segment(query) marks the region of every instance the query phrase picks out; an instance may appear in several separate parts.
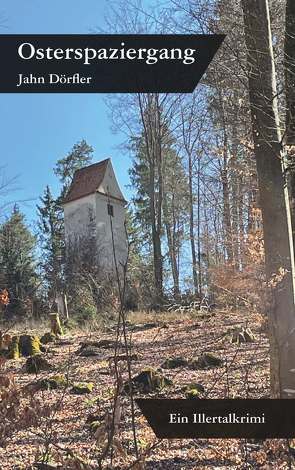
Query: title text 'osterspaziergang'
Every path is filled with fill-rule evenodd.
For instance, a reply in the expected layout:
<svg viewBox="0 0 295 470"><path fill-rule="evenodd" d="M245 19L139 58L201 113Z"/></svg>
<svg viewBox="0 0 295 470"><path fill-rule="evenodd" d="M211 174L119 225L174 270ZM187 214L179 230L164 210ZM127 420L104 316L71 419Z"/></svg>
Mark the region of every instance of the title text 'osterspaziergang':
<svg viewBox="0 0 295 470"><path fill-rule="evenodd" d="M196 60L196 49L188 48L184 49L180 48L164 48L160 49L152 48L126 48L124 42L121 42L119 48L103 48L99 49L89 48L65 48L67 49L47 47L49 48L36 48L31 42L24 42L18 48L18 55L24 60L72 60L83 61L83 65L89 65L96 60L141 60L150 65L155 64L159 61L167 61L174 60L181 61L186 65L193 64Z"/></svg>

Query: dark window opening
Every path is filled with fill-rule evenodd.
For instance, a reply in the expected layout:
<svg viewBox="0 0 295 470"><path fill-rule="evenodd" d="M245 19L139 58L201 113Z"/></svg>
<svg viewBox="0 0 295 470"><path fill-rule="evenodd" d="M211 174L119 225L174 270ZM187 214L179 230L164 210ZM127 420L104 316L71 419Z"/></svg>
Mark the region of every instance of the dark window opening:
<svg viewBox="0 0 295 470"><path fill-rule="evenodd" d="M107 208L108 214L109 215L113 217L114 216L113 205L109 204L107 204Z"/></svg>

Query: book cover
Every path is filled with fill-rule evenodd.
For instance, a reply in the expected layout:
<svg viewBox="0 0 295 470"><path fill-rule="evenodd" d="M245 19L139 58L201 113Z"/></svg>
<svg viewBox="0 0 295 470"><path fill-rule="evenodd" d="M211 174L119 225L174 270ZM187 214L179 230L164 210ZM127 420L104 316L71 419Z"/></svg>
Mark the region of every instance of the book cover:
<svg viewBox="0 0 295 470"><path fill-rule="evenodd" d="M295 7L293 0L168 0L161 2L151 0L19 1L2 0L0 15L0 99L1 107L0 222L0 466L4 470L150 470L231 468L294 469L295 363L294 163Z"/></svg>

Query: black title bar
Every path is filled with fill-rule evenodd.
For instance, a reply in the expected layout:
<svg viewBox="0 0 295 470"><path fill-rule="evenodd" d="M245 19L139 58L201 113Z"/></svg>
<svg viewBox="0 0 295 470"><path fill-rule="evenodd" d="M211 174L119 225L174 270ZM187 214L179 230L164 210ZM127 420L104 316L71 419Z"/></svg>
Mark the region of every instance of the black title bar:
<svg viewBox="0 0 295 470"><path fill-rule="evenodd" d="M224 35L0 35L0 56L1 64L0 93L53 93L150 92L192 92L200 80L225 37Z"/></svg>
<svg viewBox="0 0 295 470"><path fill-rule="evenodd" d="M168 399L137 399L136 402L158 438L255 438L259 439L272 438L295 438L295 399L258 399L254 400L242 399Z"/></svg>

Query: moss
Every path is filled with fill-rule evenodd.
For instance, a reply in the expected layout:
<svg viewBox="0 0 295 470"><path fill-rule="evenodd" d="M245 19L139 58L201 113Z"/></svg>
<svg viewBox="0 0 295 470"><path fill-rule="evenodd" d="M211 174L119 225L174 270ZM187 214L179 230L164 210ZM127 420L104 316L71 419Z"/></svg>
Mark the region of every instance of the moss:
<svg viewBox="0 0 295 470"><path fill-rule="evenodd" d="M64 374L60 374L43 379L39 382L40 384L40 388L49 390L52 389L56 389L63 388L67 387L68 383L68 381Z"/></svg>
<svg viewBox="0 0 295 470"><path fill-rule="evenodd" d="M95 432L97 428L101 425L104 420L104 415L100 414L101 415L95 414L91 414L87 417L86 422L86 424L89 428L90 431Z"/></svg>
<svg viewBox="0 0 295 470"><path fill-rule="evenodd" d="M41 353L41 348L40 350L41 345L40 340L38 336L25 335L21 335L19 338L19 346L20 354L24 357L37 355Z"/></svg>
<svg viewBox="0 0 295 470"><path fill-rule="evenodd" d="M167 358L161 365L161 367L165 369L173 369L185 366L188 364L188 361L184 358L180 356L181 357L177 357Z"/></svg>
<svg viewBox="0 0 295 470"><path fill-rule="evenodd" d="M19 337L17 336L13 336L12 339L11 343L9 347L8 352L6 352L8 360L9 359L18 359L20 358L19 341Z"/></svg>
<svg viewBox="0 0 295 470"><path fill-rule="evenodd" d="M56 335L51 332L48 332L46 333L41 337L40 342L43 344L47 344L51 342L54 342L56 338Z"/></svg>
<svg viewBox="0 0 295 470"><path fill-rule="evenodd" d="M192 390L188 390L185 394L186 398L189 399L199 399L200 397L200 392L196 389L190 389Z"/></svg>
<svg viewBox="0 0 295 470"><path fill-rule="evenodd" d="M19 336L14 336L11 340L6 356L7 358L12 359L17 359L22 356L26 357L31 356L40 355L40 353L44 351L44 347L41 346L40 340L38 336L26 335Z"/></svg>
<svg viewBox="0 0 295 470"><path fill-rule="evenodd" d="M101 426L102 422L101 420L96 420L92 421L89 425L89 430L92 432L94 432Z"/></svg>
<svg viewBox="0 0 295 470"><path fill-rule="evenodd" d="M195 358L191 360L189 365L191 369L204 369L217 367L221 366L223 362L222 359L216 356L211 353L203 353L199 358Z"/></svg>
<svg viewBox="0 0 295 470"><path fill-rule="evenodd" d="M61 336L64 334L63 331L58 313L51 313L50 316L51 329L51 333L55 335L56 336Z"/></svg>
<svg viewBox="0 0 295 470"><path fill-rule="evenodd" d="M162 374L158 371L151 367L146 367L148 368L143 369L139 374L132 379L132 387L134 392L138 392L149 393L153 392L158 391L164 388L164 387L172 385L172 381L167 378ZM129 382L126 382L123 389L125 393L130 393L130 386Z"/></svg>
<svg viewBox="0 0 295 470"><path fill-rule="evenodd" d="M52 369L54 367L41 355L36 355L28 358L25 365L26 371L29 373L36 373L36 374L40 371L44 371Z"/></svg>
<svg viewBox="0 0 295 470"><path fill-rule="evenodd" d="M72 388L71 391L74 394L80 395L85 394L91 393L93 389L94 385L92 382L87 382L89 383L83 382L79 382L81 383L74 383Z"/></svg>
<svg viewBox="0 0 295 470"><path fill-rule="evenodd" d="M197 382L191 382L193 383L189 383L182 387L181 391L187 392L191 390L196 390L200 393L204 393L205 391L205 389L203 385Z"/></svg>

